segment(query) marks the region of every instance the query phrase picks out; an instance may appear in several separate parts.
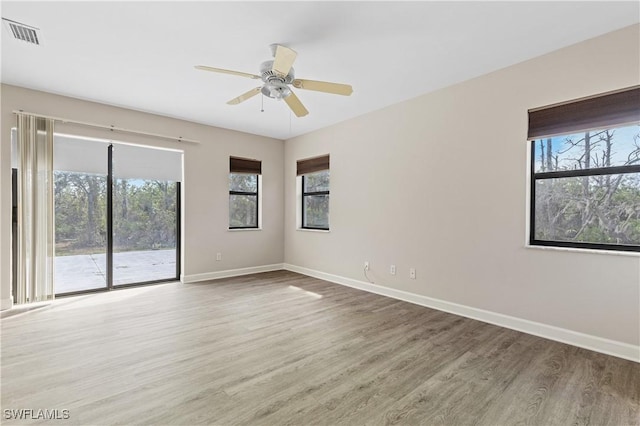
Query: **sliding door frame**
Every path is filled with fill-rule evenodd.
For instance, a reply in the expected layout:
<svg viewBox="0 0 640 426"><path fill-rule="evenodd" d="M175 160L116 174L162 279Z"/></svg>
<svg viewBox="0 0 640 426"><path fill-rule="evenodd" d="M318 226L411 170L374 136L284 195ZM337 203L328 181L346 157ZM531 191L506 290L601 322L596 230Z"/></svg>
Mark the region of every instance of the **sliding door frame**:
<svg viewBox="0 0 640 426"><path fill-rule="evenodd" d="M106 197L106 268L106 286L108 290L113 290L113 145L109 143L107 158L107 174Z"/></svg>
<svg viewBox="0 0 640 426"><path fill-rule="evenodd" d="M114 180L113 171L113 144L109 144L107 154L107 174L106 197L106 235L107 239L106 244L106 287L62 293L56 293L55 297L62 297L101 292L140 286L179 281L181 270L181 182L176 182L176 276L157 280L114 285L113 280L114 276L113 269L114 264L113 259L114 251L113 242L113 184Z"/></svg>

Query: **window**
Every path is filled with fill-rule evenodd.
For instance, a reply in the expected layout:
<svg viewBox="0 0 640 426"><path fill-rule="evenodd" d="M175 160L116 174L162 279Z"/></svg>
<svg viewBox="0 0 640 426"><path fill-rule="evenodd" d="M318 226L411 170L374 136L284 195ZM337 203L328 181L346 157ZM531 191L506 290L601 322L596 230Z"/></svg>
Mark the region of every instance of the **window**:
<svg viewBox="0 0 640 426"><path fill-rule="evenodd" d="M640 252L640 88L634 88L618 92L529 112L529 138L531 142L531 184L530 245L536 245Z"/></svg>
<svg viewBox="0 0 640 426"><path fill-rule="evenodd" d="M301 178L302 197L301 198L301 227L305 229L310 229L329 230L329 179L330 175L329 168L329 155L298 161L297 164L297 173Z"/></svg>
<svg viewBox="0 0 640 426"><path fill-rule="evenodd" d="M247 159L235 157L230 157L229 194L229 229L238 229L259 228L259 192L261 169L261 162L256 160Z"/></svg>

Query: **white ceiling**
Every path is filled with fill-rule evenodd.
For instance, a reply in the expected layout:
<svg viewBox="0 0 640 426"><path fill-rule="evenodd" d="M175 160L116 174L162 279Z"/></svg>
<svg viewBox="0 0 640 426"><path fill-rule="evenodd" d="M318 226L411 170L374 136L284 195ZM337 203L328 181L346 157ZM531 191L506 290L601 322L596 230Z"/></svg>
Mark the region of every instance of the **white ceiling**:
<svg viewBox="0 0 640 426"><path fill-rule="evenodd" d="M2 82L241 131L283 139L306 133L557 49L640 21L640 2L293 2L1 2L2 17L41 28L42 46L33 46L15 39L2 28ZM272 58L268 47L272 42L287 45L299 53L294 65L296 77L352 84L355 93L349 97L300 90L296 92L311 114L301 119L290 113L285 103L265 98L263 114L259 95L240 105L230 106L225 102L258 85L255 80L195 70L193 65L206 65L258 74L259 63Z"/></svg>

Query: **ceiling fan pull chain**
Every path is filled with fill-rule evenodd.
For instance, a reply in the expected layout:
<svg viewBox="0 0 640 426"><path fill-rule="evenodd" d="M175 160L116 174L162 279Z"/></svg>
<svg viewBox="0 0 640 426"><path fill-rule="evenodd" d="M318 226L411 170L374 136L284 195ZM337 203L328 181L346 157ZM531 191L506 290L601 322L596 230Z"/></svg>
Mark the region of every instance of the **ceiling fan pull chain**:
<svg viewBox="0 0 640 426"><path fill-rule="evenodd" d="M264 112L264 94L262 94L261 97L261 112Z"/></svg>

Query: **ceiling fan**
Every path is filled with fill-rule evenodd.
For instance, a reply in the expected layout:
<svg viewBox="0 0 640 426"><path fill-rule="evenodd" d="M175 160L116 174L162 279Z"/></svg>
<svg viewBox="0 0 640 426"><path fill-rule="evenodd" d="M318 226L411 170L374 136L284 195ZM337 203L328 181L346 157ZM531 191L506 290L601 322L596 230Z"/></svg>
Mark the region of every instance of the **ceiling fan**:
<svg viewBox="0 0 640 426"><path fill-rule="evenodd" d="M278 100L283 99L294 113L299 117L305 116L309 113L302 103L289 86L301 89L348 96L354 91L350 85L312 80L296 79L292 65L298 55L295 51L283 45L273 44L269 46L275 59L263 62L260 67L260 75L256 75L237 71L223 69L200 65L195 66L196 69L240 76L252 79L261 79L264 84L249 91L227 102L230 105L235 105L245 101L260 93L270 98Z"/></svg>

